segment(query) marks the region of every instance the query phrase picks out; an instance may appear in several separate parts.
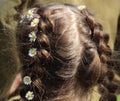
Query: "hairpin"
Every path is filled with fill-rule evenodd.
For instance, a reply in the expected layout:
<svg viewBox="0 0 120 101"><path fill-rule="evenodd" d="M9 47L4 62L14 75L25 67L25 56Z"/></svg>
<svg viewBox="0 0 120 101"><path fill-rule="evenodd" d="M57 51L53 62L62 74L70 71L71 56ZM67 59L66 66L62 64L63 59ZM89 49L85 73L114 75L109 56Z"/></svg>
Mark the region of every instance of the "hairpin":
<svg viewBox="0 0 120 101"><path fill-rule="evenodd" d="M23 79L24 84L27 85L31 84L31 82L32 82L30 77L29 76L25 76Z"/></svg>
<svg viewBox="0 0 120 101"><path fill-rule="evenodd" d="M30 38L30 42L35 42L36 38L37 38L36 33L37 32L33 31L27 36Z"/></svg>
<svg viewBox="0 0 120 101"><path fill-rule="evenodd" d="M39 22L39 18L34 18L32 22L31 23L32 28L33 27L37 26Z"/></svg>
<svg viewBox="0 0 120 101"><path fill-rule="evenodd" d="M37 49L35 48L31 48L28 53L28 54L30 57L34 57L37 53Z"/></svg>
<svg viewBox="0 0 120 101"><path fill-rule="evenodd" d="M77 7L80 11L81 10L86 9L86 6L85 5L81 5Z"/></svg>
<svg viewBox="0 0 120 101"><path fill-rule="evenodd" d="M26 99L28 100L32 100L34 97L34 95L32 91L28 91L25 96Z"/></svg>

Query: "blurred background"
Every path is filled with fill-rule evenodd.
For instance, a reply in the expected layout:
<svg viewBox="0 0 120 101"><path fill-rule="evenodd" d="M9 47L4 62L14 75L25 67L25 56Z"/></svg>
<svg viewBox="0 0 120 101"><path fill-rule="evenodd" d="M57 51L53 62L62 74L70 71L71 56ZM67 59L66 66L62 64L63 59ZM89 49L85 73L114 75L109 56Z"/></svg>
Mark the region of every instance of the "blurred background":
<svg viewBox="0 0 120 101"><path fill-rule="evenodd" d="M69 3L77 5L86 5L90 10L96 17L99 23L100 22L102 24L105 32L109 33L110 37L110 39L109 44L113 51L113 57L117 62L117 64L115 68L116 72L116 81L118 81L120 85L120 77L119 79L120 73L120 0L0 0L0 97L4 97L8 91L17 73L19 72L20 66L19 60L17 52L16 42L15 35L15 31L17 24L18 18L19 20L19 15L23 13L25 10L29 8L33 5L37 3L47 3L52 2ZM120 95L119 97L120 89L118 92L118 101L120 101Z"/></svg>

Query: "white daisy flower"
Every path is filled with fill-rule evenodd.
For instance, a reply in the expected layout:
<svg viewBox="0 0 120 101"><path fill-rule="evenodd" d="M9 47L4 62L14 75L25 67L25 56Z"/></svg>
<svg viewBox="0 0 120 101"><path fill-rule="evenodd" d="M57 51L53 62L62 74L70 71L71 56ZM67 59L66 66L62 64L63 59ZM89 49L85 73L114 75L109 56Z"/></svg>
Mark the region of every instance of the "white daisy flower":
<svg viewBox="0 0 120 101"><path fill-rule="evenodd" d="M24 84L27 85L31 84L31 82L32 82L30 77L29 76L25 76L23 79Z"/></svg>
<svg viewBox="0 0 120 101"><path fill-rule="evenodd" d="M77 9L82 10L86 8L86 6L85 5L81 5L77 7L79 8Z"/></svg>
<svg viewBox="0 0 120 101"><path fill-rule="evenodd" d="M25 96L26 99L28 100L32 100L34 97L34 95L32 91L28 91Z"/></svg>
<svg viewBox="0 0 120 101"><path fill-rule="evenodd" d="M28 10L27 15L27 17L28 19L33 18L34 12L33 10Z"/></svg>
<svg viewBox="0 0 120 101"><path fill-rule="evenodd" d="M30 38L30 42L35 42L36 38L37 38L36 34L37 33L33 31L27 36Z"/></svg>
<svg viewBox="0 0 120 101"><path fill-rule="evenodd" d="M31 23L32 28L33 27L38 25L39 21L39 19L38 18L34 18L32 22Z"/></svg>
<svg viewBox="0 0 120 101"><path fill-rule="evenodd" d="M31 48L28 53L28 54L30 57L34 57L37 53L37 49L35 48Z"/></svg>

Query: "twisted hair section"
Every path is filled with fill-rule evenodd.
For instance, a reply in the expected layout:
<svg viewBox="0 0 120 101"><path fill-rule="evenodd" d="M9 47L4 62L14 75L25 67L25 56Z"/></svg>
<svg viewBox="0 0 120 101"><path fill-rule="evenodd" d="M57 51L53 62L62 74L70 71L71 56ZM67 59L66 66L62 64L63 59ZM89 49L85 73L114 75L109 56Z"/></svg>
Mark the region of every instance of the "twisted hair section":
<svg viewBox="0 0 120 101"><path fill-rule="evenodd" d="M25 101L27 100L40 101L42 100L42 96L43 96L45 92L45 88L43 82L43 80L45 76L45 67L52 59L50 52L50 43L48 38L46 34L47 34L46 30L46 26L48 26L42 17L38 14L37 15L38 8L33 8L29 10L25 13L20 22L18 26L17 33L16 38L17 36L19 48L19 54L21 59L22 67L23 87L22 85L21 91L20 93L22 98L21 100Z"/></svg>
<svg viewBox="0 0 120 101"><path fill-rule="evenodd" d="M92 14L87 10L85 9L80 12L86 17L87 24L88 22L89 27L91 30L91 37L92 41L96 44L97 48L97 52L98 52L102 68L103 68L104 74L102 77L100 77L98 81L99 85L99 91L101 95L100 100L101 101L116 101L116 97L115 93L118 87L118 86L113 80L114 76L114 72L111 63L112 65L112 60L111 58L112 52L108 44L109 39L109 35L108 34L103 32L103 29L101 24L97 22L96 21Z"/></svg>

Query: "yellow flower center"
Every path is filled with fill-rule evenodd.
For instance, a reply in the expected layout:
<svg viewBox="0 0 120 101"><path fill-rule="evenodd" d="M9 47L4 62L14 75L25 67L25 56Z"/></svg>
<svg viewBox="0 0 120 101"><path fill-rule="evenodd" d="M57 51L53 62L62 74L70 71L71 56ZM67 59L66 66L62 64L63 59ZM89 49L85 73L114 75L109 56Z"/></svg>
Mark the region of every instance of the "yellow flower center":
<svg viewBox="0 0 120 101"><path fill-rule="evenodd" d="M26 96L30 97L34 96L30 93Z"/></svg>
<svg viewBox="0 0 120 101"><path fill-rule="evenodd" d="M36 24L38 24L38 20L36 18L33 23Z"/></svg>
<svg viewBox="0 0 120 101"><path fill-rule="evenodd" d="M27 82L30 82L30 78L25 78L26 83Z"/></svg>
<svg viewBox="0 0 120 101"><path fill-rule="evenodd" d="M36 52L36 50L32 50L31 53L31 54L35 54Z"/></svg>
<svg viewBox="0 0 120 101"><path fill-rule="evenodd" d="M34 39L35 39L35 35L33 33L31 38Z"/></svg>

